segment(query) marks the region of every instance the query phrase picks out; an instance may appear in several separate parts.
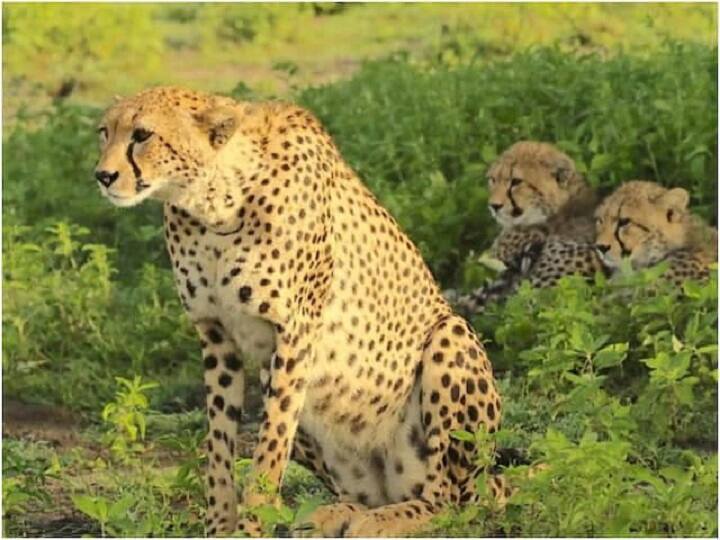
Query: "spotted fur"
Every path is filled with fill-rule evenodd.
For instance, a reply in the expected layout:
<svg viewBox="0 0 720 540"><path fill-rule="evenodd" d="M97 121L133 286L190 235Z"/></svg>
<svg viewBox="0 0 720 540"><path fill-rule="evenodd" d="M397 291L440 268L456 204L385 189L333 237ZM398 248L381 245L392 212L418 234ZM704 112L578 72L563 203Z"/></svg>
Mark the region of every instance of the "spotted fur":
<svg viewBox="0 0 720 540"><path fill-rule="evenodd" d="M502 228L490 249L490 256L502 262L505 268L497 279L459 298L453 304L464 314L470 316L482 311L490 303L501 301L515 292L522 281L527 280L535 287L553 286L562 276L571 275L593 276L604 269L594 249L594 229L593 212L596 202L595 193L578 172L572 159L550 144L532 141L520 141L507 149L488 170L490 212Z"/></svg>
<svg viewBox="0 0 720 540"><path fill-rule="evenodd" d="M593 244L548 236L540 226L529 229L515 227L499 233L489 253L504 264L505 270L492 282L466 295L460 296L455 303L455 307L466 316L472 316L483 311L491 303L500 302L513 294L525 279L533 287L541 288L555 286L561 277L572 275L578 275L588 278L594 277L597 272L607 273L596 252Z"/></svg>
<svg viewBox="0 0 720 540"><path fill-rule="evenodd" d="M490 212L503 229L520 226L525 228L543 224L549 235L585 242L592 242L594 238L594 227L592 216L596 203L596 194L578 171L572 159L551 144L533 141L520 141L508 148L488 169L489 206Z"/></svg>
<svg viewBox="0 0 720 540"><path fill-rule="evenodd" d="M96 174L102 193L118 206L133 206L149 196L164 202L165 236L180 297L202 343L209 420L207 494L207 534L230 534L238 528L258 535L258 523L244 513L275 498L259 485L280 486L290 455L313 471L339 498L339 503L318 510L313 519L321 534L359 536L399 535L418 531L444 504L477 502L474 478L481 472L473 461L473 446L450 438L452 430L498 429L502 407L488 358L474 330L447 305L415 246L344 161L327 132L310 113L291 104L247 103L174 88L155 88L116 103L106 112L101 125L102 152ZM242 412L246 361L259 361L264 413L240 514L236 509L233 463L237 453L237 424ZM490 477L490 490L501 500L508 492L500 477Z"/></svg>
<svg viewBox="0 0 720 540"><path fill-rule="evenodd" d="M605 265L614 271L618 268L622 259L629 259L633 269L646 268L667 260L669 266L663 277L678 285L689 278L704 279L709 276L709 265L717 261L717 230L705 223L688 209L689 195L683 188L667 188L653 182L634 180L623 184L603 201L596 211L596 221L597 233L596 248Z"/></svg>

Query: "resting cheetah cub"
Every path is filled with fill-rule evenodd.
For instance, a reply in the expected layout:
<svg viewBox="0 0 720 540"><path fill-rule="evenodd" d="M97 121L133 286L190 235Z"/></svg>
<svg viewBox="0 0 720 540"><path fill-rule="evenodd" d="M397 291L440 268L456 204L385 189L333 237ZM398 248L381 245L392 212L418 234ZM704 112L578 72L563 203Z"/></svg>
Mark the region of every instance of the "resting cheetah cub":
<svg viewBox="0 0 720 540"><path fill-rule="evenodd" d="M669 267L663 277L679 286L687 279L706 279L709 275L709 265L717 261L717 231L688 210L689 195L683 188L668 189L653 182L634 180L625 183L603 201L596 211L597 237L596 247L605 264L612 269L617 269L622 258L628 258L635 269L650 267L663 261L669 261Z"/></svg>
<svg viewBox="0 0 720 540"><path fill-rule="evenodd" d="M212 535L232 533L237 527L258 535L257 522L248 516L239 521L233 473L237 428L243 404L243 360L254 357L260 361L265 410L250 476L243 494L244 511L273 500L260 483L280 486L290 456L314 471L341 500L316 512L314 521L322 534L355 536L402 535L419 530L444 504L476 501L475 478L480 472L473 462L473 448L450 437L451 430L498 429L501 406L490 363L474 330L448 307L415 246L346 164L326 131L310 113L291 104L247 103L175 88L154 88L112 105L100 124L101 155L95 174L103 194L117 206L133 206L150 197L163 201L167 244L181 299L202 340L209 425L207 492L207 532ZM491 480L491 490L500 497L507 493L500 478Z"/></svg>
<svg viewBox="0 0 720 540"><path fill-rule="evenodd" d="M550 144L531 141L521 141L508 148L488 170L490 212L502 228L490 249L490 255L504 264L505 269L497 280L459 299L456 306L465 313L472 314L481 311L488 302L500 300L513 293L521 281L528 279L534 287L553 286L562 276L576 274L592 276L603 267L594 249L594 231L593 212L596 202L596 194L576 170L574 162L566 155Z"/></svg>

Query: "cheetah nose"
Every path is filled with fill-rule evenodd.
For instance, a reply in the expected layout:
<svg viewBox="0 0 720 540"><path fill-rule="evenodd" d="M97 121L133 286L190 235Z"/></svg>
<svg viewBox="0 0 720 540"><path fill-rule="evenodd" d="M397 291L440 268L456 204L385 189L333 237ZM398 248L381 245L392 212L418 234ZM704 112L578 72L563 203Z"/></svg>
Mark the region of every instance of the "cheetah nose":
<svg viewBox="0 0 720 540"><path fill-rule="evenodd" d="M608 252L610 248L610 246L605 244L595 244L595 249L602 254L604 254Z"/></svg>
<svg viewBox="0 0 720 540"><path fill-rule="evenodd" d="M492 211L497 212L503 207L503 204L491 203L489 205L492 210Z"/></svg>
<svg viewBox="0 0 720 540"><path fill-rule="evenodd" d="M119 172L116 171L112 173L104 170L95 171L95 177L101 184L107 188L117 180L119 176Z"/></svg>

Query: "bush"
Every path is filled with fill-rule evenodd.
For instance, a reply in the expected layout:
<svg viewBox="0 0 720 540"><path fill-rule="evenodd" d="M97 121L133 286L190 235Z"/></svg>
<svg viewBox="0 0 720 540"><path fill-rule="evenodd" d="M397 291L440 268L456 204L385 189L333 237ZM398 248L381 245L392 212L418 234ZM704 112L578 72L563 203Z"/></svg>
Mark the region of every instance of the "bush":
<svg viewBox="0 0 720 540"><path fill-rule="evenodd" d="M106 77L121 78L126 71L135 69L140 58L144 70L151 73L161 67L162 35L155 31L152 17L155 7L149 6L125 6L121 9L106 5L82 5L53 4L39 5L19 4L3 6L3 40L6 50L3 60L3 69L13 79L30 79L54 87L66 80L71 79L89 85L104 83Z"/></svg>
<svg viewBox="0 0 720 540"><path fill-rule="evenodd" d="M188 379L193 381L192 389L201 397L199 347L193 332L184 321L171 274L148 263L138 269L132 288L115 281L115 252L103 244L87 243L88 229L60 222L43 230L34 230L30 227L5 225L3 232L4 267L3 310L3 376L5 393L52 403L63 403L80 410L94 410L112 395L114 374L151 373L173 379L173 384L164 385L160 400L166 403L183 398L177 392Z"/></svg>
<svg viewBox="0 0 720 540"><path fill-rule="evenodd" d="M595 187L607 192L624 180L639 178L653 180L669 186L685 186L692 195L692 206L706 218L717 221L717 137L716 82L717 50L688 44L669 43L664 50L648 59L622 55L605 60L598 55L570 56L553 49L538 49L515 55L509 60L454 68L439 65L428 72L412 66L401 57L368 64L349 81L302 91L297 99L319 115L341 148L343 154L417 242L438 277L444 281L459 279L458 268L469 250L487 247L495 231L487 211L484 171L497 154L521 138L553 141L570 154Z"/></svg>
<svg viewBox="0 0 720 540"><path fill-rule="evenodd" d="M717 275L704 285L688 281L680 292L657 280L662 266L609 282L600 275L592 285L579 278L563 278L557 287L540 290L525 285L503 306L495 306L473 322L492 340L488 347L496 372L502 373L501 390L504 401L504 429L497 434L498 445L526 448L531 461L543 467L513 466L504 471L516 491L503 514L480 506L442 516L435 525L446 535L487 536L489 530L509 536L617 536L648 535L717 536L717 298ZM486 459L486 448L477 459Z"/></svg>
<svg viewBox="0 0 720 540"><path fill-rule="evenodd" d="M463 264L469 251L486 248L496 230L486 210L485 169L498 153L521 137L556 141L600 189L609 190L627 178L644 178L689 189L694 209L713 222L717 213L717 111L709 105L717 101L715 78L717 51L694 45L670 44L650 60L618 55L606 61L595 54L576 58L551 49L537 49L488 66L438 67L428 72L418 69L399 58L369 63L351 80L298 92L297 100L318 114L340 146L344 156L400 222L420 248L438 278L447 285L462 282ZM93 108L57 107L45 117L21 117L5 143L3 162L3 198L21 224L66 218L91 230L91 241L105 243L131 256L121 258L120 276L125 279L144 262L166 265L158 208L148 205L130 212L114 209L97 194L91 175L96 146L94 128L101 112Z"/></svg>
<svg viewBox="0 0 720 540"><path fill-rule="evenodd" d="M565 278L555 288L535 290L525 284L503 307L493 306L488 313L475 318L475 326L485 335L492 338L496 368L522 378L536 396L544 396L554 403L555 418L565 414L584 415L587 421L586 428L605 436L634 434L636 446L651 450L657 446L670 445L709 447L717 443L717 280L715 275L707 284L687 283L682 291L674 291L670 284L657 281L661 266L638 274L607 281L600 275L596 284L589 284L580 278Z"/></svg>

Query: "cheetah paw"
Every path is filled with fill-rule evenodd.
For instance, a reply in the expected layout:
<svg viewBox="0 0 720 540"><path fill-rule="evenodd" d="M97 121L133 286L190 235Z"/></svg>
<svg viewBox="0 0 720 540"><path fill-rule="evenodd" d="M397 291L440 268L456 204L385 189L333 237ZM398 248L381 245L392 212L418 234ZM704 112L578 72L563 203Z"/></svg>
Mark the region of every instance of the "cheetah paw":
<svg viewBox="0 0 720 540"><path fill-rule="evenodd" d="M246 517L238 520L237 528L235 536L258 538L263 536L263 533L260 522L257 518L251 517Z"/></svg>
<svg viewBox="0 0 720 540"><path fill-rule="evenodd" d="M294 531L295 536L316 537L343 537L345 531L348 527L352 518L365 510L365 507L358 504L348 503L337 503L319 507L308 517L307 521L312 525L312 529L308 529L304 531Z"/></svg>

